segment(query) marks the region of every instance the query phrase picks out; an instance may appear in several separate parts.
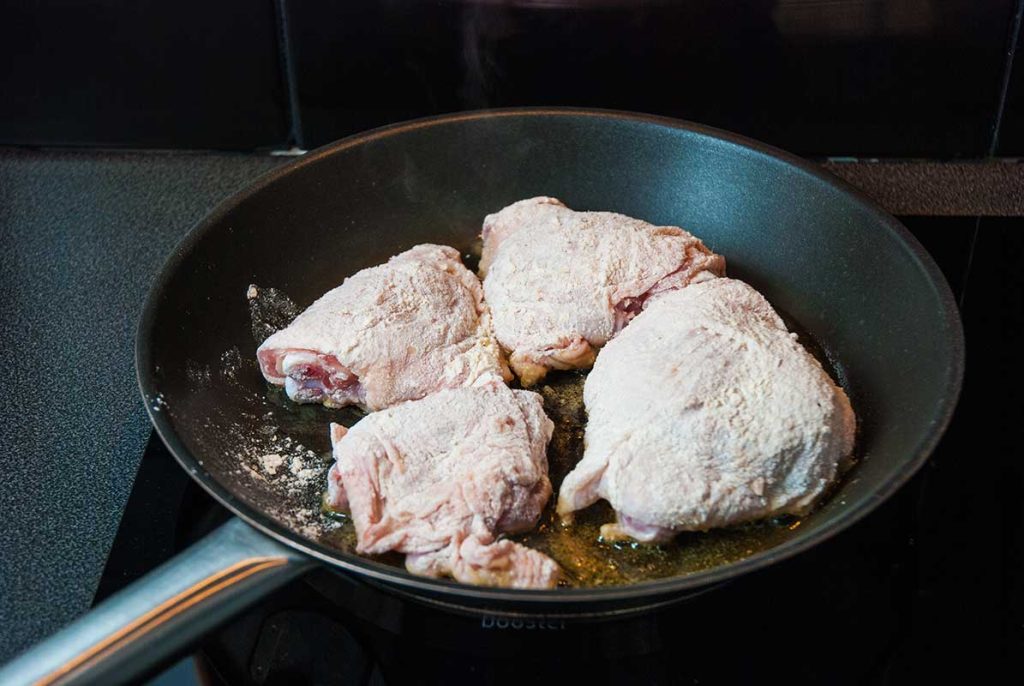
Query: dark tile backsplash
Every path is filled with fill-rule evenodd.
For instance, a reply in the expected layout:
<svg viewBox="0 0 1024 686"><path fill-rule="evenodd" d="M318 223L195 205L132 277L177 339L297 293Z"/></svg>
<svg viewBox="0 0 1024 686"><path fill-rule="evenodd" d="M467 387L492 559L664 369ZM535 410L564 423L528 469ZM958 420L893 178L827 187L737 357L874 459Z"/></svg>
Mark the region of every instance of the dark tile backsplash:
<svg viewBox="0 0 1024 686"><path fill-rule="evenodd" d="M17 0L0 4L0 144L63 145L246 149L283 145L287 138L287 118L272 0L222 2L138 0L133 2L109 0Z"/></svg>
<svg viewBox="0 0 1024 686"><path fill-rule="evenodd" d="M403 119L465 109L530 105L592 106L643 111L689 119L740 132L809 156L978 157L987 154L996 115L1015 0L753 0L739 4L712 0L350 0L341 3L298 0L143 2L27 0L0 7L0 143L252 148L297 143L310 149L351 133ZM297 122L291 141L277 2L285 4ZM1010 150L1024 137L1007 124L1004 140Z"/></svg>
<svg viewBox="0 0 1024 686"><path fill-rule="evenodd" d="M644 111L685 118L740 132L806 155L973 157L986 153L997 104L1013 0L913 0L820 2L787 0L728 3L706 0L687 2L388 2L312 3L291 1L298 66L298 85L304 116L310 111L305 142L309 148L367 127L434 112L485 107L531 105L582 105Z"/></svg>
<svg viewBox="0 0 1024 686"><path fill-rule="evenodd" d="M312 148L352 133L396 121L462 109L465 98L460 96L463 78L462 8L460 3L375 0L351 0L344 2L309 2L287 0L288 12L303 132L303 147Z"/></svg>

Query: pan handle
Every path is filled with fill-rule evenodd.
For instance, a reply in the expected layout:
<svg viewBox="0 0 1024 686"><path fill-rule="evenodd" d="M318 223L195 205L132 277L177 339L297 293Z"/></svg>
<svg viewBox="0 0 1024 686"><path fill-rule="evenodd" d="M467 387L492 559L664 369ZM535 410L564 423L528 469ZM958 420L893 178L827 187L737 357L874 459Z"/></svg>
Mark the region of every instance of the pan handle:
<svg viewBox="0 0 1024 686"><path fill-rule="evenodd" d="M107 599L92 610L0 669L0 685L102 684L123 683L147 671L186 648L193 641L281 585L313 567L313 560L283 545L235 518L136 582Z"/></svg>

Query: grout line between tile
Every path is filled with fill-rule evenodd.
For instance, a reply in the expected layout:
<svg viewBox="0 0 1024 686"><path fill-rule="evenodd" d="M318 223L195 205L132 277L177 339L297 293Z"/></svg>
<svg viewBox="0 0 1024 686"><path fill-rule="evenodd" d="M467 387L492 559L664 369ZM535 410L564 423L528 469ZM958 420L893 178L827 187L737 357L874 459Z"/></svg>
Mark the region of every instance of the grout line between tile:
<svg viewBox="0 0 1024 686"><path fill-rule="evenodd" d="M1024 0L1017 0L1012 20L1012 24L1007 49L1006 58L1000 90L1000 94L992 129L992 134L988 151L988 157L994 157L998 150L999 137L1003 119L1016 53L1020 38L1022 19L1024 12Z"/></svg>

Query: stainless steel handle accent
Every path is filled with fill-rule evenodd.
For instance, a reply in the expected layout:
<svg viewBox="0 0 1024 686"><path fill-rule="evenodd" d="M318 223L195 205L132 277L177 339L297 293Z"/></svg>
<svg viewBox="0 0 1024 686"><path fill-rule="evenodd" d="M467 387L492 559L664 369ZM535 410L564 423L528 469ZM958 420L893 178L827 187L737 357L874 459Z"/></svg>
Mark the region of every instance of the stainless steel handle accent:
<svg viewBox="0 0 1024 686"><path fill-rule="evenodd" d="M236 518L107 600L48 639L44 640L0 669L0 685L110 684L126 682L171 656L194 640L284 583L300 575L315 564L311 559L281 544Z"/></svg>

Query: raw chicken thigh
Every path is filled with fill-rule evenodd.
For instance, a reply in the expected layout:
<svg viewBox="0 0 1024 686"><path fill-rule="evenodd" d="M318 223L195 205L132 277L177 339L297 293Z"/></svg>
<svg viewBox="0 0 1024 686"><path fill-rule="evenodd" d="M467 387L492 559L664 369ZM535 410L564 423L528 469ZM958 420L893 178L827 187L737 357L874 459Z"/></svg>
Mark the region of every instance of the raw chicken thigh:
<svg viewBox="0 0 1024 686"><path fill-rule="evenodd" d="M609 212L574 212L555 198L540 197L519 201L485 218L482 231L483 253L480 267L486 298L492 312L497 340L510 352L509 363L526 387L535 384L551 369L587 368L593 363L596 351L626 325L653 295L724 274L725 259L707 249L701 241L681 228L655 226L640 220Z"/></svg>
<svg viewBox="0 0 1024 686"><path fill-rule="evenodd" d="M481 386L446 390L369 415L347 430L333 423L330 429L336 463L329 472L328 504L338 510L350 510L357 534L357 552L373 554L395 551L407 554L406 567L413 573L428 576L450 576L463 583L521 588L549 588L556 584L560 568L547 556L509 540L498 540L499 535L526 531L535 525L552 492L547 472L546 448L554 426L543 412L541 396L528 391L512 390L499 381Z"/></svg>
<svg viewBox="0 0 1024 686"><path fill-rule="evenodd" d="M439 389L469 385L493 379L511 378L491 331L490 317L479 280L461 264L458 251L447 246L419 245L390 259L386 264L358 272L316 301L287 327L269 336L256 351L263 375L271 383L284 386L291 400L337 407L353 404L375 411L405 400L420 398Z"/></svg>
<svg viewBox="0 0 1024 686"><path fill-rule="evenodd" d="M557 509L564 518L604 497L617 512L618 522L602 527L603 538L629 537L644 542L665 542L677 532L725 526L783 513L803 514L836 477L839 464L852 453L856 419L846 395L797 341L762 295L743 282L722 277L658 296L602 351L585 384L584 399L588 414L585 455L561 485Z"/></svg>

